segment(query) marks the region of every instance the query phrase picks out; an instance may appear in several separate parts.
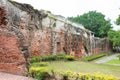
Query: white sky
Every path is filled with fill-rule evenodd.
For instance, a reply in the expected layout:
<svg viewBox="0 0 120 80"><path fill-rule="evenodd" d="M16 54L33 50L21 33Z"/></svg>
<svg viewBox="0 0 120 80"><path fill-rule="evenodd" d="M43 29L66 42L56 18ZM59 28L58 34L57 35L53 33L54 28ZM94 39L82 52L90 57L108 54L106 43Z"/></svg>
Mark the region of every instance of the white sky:
<svg viewBox="0 0 120 80"><path fill-rule="evenodd" d="M50 11L54 14L59 15L63 15L61 16L67 17L81 15L86 12L96 10L97 12L101 12L103 14L107 16L105 17L111 19L112 23L113 23L114 29L120 29L120 26L116 26L114 23L114 22L120 13L120 9L119 11L120 5L120 0L13 0L15 1L23 3L27 3L33 5L31 6L35 6L33 7L37 9L42 9Z"/></svg>

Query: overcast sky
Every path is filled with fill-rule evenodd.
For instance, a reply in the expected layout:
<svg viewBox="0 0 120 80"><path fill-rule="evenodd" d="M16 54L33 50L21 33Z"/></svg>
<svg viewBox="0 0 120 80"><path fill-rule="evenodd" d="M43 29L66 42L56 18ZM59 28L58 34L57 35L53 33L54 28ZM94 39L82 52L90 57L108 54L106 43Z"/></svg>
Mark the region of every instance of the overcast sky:
<svg viewBox="0 0 120 80"><path fill-rule="evenodd" d="M105 17L111 19L112 23L114 23L114 22L120 13L120 9L119 11L120 5L120 0L13 0L15 1L23 3L27 3L33 5L31 6L35 6L33 7L37 9L42 9L50 11L54 14L59 15L61 15L65 17L73 16L82 15L82 14L87 12L90 11L97 10L95 11L100 12L105 15L107 16ZM116 29L120 29L120 26L117 26L113 24L115 30Z"/></svg>

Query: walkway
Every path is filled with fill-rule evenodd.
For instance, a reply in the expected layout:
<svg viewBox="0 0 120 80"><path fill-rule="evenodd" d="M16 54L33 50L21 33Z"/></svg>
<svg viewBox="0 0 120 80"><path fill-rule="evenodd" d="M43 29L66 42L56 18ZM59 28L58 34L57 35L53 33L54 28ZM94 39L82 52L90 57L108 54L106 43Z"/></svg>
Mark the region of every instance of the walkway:
<svg viewBox="0 0 120 80"><path fill-rule="evenodd" d="M22 76L10 74L6 73L0 72L0 80L32 80L34 79Z"/></svg>
<svg viewBox="0 0 120 80"><path fill-rule="evenodd" d="M95 62L95 63L100 64L105 63L113 59L114 58L115 58L120 54L114 54L110 56L108 56L102 59Z"/></svg>

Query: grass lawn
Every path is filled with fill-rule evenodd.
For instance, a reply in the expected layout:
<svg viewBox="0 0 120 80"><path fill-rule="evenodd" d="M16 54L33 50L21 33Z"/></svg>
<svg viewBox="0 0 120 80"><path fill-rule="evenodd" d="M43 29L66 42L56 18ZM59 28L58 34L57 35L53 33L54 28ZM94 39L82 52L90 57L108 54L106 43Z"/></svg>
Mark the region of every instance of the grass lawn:
<svg viewBox="0 0 120 80"><path fill-rule="evenodd" d="M109 61L108 60L107 64L120 64L120 60L118 59L113 59Z"/></svg>
<svg viewBox="0 0 120 80"><path fill-rule="evenodd" d="M103 64L97 64L89 62L74 61L70 62L68 61L64 62L66 61L52 61L54 62L49 62L48 68L51 69L53 69L63 71L70 70L76 72L87 73L91 73L100 72L101 73L110 75L111 74L115 76L120 77L120 66L116 66Z"/></svg>

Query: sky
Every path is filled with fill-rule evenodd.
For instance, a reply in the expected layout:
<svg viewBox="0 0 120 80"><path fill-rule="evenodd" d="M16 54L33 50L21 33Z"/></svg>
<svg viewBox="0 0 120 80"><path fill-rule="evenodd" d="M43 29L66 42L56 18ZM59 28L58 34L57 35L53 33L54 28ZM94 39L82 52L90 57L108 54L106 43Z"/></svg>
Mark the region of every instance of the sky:
<svg viewBox="0 0 120 80"><path fill-rule="evenodd" d="M106 19L109 19L107 18L111 19L111 23L112 23L115 30L119 30L118 29L120 30L120 26L115 25L114 23L120 13L120 0L13 0L21 3L26 3L31 4L34 8L39 10L42 9L50 11L54 14L57 15L61 15L67 18L68 17L74 16L81 15L90 11L92 11L97 10L95 11L100 12L106 16Z"/></svg>

